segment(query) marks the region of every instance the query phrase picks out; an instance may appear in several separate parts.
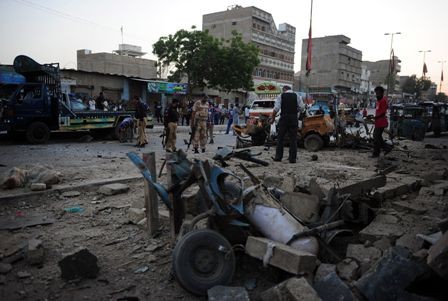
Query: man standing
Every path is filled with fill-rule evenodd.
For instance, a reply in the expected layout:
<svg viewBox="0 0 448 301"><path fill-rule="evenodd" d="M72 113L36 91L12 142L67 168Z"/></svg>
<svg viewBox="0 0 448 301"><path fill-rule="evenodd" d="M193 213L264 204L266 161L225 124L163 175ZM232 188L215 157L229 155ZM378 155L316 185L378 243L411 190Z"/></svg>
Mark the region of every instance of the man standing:
<svg viewBox="0 0 448 301"><path fill-rule="evenodd" d="M230 128L233 122L234 110L234 106L235 105L231 104L227 114L228 116L228 122L227 127L226 134L229 134Z"/></svg>
<svg viewBox="0 0 448 301"><path fill-rule="evenodd" d="M162 109L162 107L160 103L158 101L155 106L155 116L157 120L157 122L163 122Z"/></svg>
<svg viewBox="0 0 448 301"><path fill-rule="evenodd" d="M298 120L298 115L299 109L303 104L300 98L293 92L289 86L283 86L283 93L277 97L274 106L274 111L272 117L271 123L274 123L277 114L281 109L281 115L279 123L278 139L276 149L276 154L273 160L278 162L282 160L284 144L284 137L287 132L290 138L289 155L289 163L296 163L297 151L297 142Z"/></svg>
<svg viewBox="0 0 448 301"><path fill-rule="evenodd" d="M208 108L207 99L205 95L201 98L202 99L195 102L192 109L191 124L192 133L194 133L193 144L194 149L194 153L199 153L198 148L200 146L203 154L205 151L207 139L206 133L207 127L208 112Z"/></svg>
<svg viewBox="0 0 448 301"><path fill-rule="evenodd" d="M103 92L100 92L99 96L97 97L95 101L96 103L96 109L103 111L104 109L104 104L105 98L103 94Z"/></svg>
<svg viewBox="0 0 448 301"><path fill-rule="evenodd" d="M373 142L374 146L373 153L371 157L374 158L379 157L381 149L383 149L385 155L392 150L392 146L391 146L384 142L382 135L385 129L388 125L388 121L386 116L388 108L387 99L384 95L384 88L378 85L374 90L377 99L375 117L375 126L373 136Z"/></svg>
<svg viewBox="0 0 448 301"><path fill-rule="evenodd" d="M248 120L249 120L250 112L249 106L245 106L244 113L245 120L245 124L247 124Z"/></svg>
<svg viewBox="0 0 448 301"><path fill-rule="evenodd" d="M174 152L176 149L176 138L177 124L179 119L179 115L177 110L178 106L178 101L177 99L173 99L171 103L165 112L164 121L166 132L166 143L165 147L166 151L170 152Z"/></svg>
<svg viewBox="0 0 448 301"><path fill-rule="evenodd" d="M212 144L214 143L214 137L213 133L214 129L214 123L216 112L215 106L214 106L212 101L210 101L209 104L208 113L207 128L208 136L210 139L209 143Z"/></svg>
<svg viewBox="0 0 448 301"><path fill-rule="evenodd" d="M146 144L148 144L146 133L145 131L146 127L146 117L148 109L148 105L141 100L138 96L134 96L134 101L136 110L135 115L135 117L138 121L138 140L136 146L139 147L145 147Z"/></svg>

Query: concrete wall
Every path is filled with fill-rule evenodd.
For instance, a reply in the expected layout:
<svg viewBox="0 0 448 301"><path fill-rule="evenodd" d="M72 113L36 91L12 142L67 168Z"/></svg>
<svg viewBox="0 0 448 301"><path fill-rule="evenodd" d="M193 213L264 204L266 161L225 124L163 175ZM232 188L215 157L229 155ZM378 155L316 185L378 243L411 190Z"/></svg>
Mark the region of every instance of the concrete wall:
<svg viewBox="0 0 448 301"><path fill-rule="evenodd" d="M312 70L310 76L303 82L303 86L308 87L331 87L340 86L348 89L359 90L361 82L361 72L362 52L352 47L348 46L350 42L350 38L342 35L324 37L312 39ZM301 70L306 71L306 66L308 39L302 39L302 46Z"/></svg>
<svg viewBox="0 0 448 301"><path fill-rule="evenodd" d="M157 73L156 67L155 65L156 61L145 59L119 55L108 53L91 53L89 50L77 50L77 69L79 70L91 72L96 72L108 74L123 75L129 77L137 77L146 79L157 78Z"/></svg>

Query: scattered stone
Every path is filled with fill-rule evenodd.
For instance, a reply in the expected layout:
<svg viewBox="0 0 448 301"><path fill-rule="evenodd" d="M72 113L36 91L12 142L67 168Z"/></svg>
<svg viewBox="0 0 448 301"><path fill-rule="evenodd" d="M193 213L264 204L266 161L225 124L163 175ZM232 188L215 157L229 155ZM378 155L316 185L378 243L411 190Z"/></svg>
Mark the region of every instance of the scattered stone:
<svg viewBox="0 0 448 301"><path fill-rule="evenodd" d="M431 244L432 245L434 245L438 240L442 238L442 233L440 230L439 232L433 233L429 235L419 234L417 234L417 237Z"/></svg>
<svg viewBox="0 0 448 301"><path fill-rule="evenodd" d="M357 281L355 285L362 294L369 300L410 300L409 295L405 290L415 279L424 273L427 269L424 264L420 264L411 260L409 251L401 247L394 247L385 252L385 255L366 273Z"/></svg>
<svg viewBox="0 0 448 301"><path fill-rule="evenodd" d="M20 279L30 278L32 276L29 272L25 271L18 271L17 273L17 277Z"/></svg>
<svg viewBox="0 0 448 301"><path fill-rule="evenodd" d="M28 244L26 252L26 256L25 256L28 263L32 265L42 265L44 261L45 252L42 243L42 241L37 239L32 239L28 241Z"/></svg>
<svg viewBox="0 0 448 301"><path fill-rule="evenodd" d="M318 156L315 154L314 153L311 157L311 161L317 161L318 160Z"/></svg>
<svg viewBox="0 0 448 301"><path fill-rule="evenodd" d="M145 212L143 209L135 208L129 208L128 211L128 218L130 222L134 224L138 224L141 220L145 218Z"/></svg>
<svg viewBox="0 0 448 301"><path fill-rule="evenodd" d="M346 257L355 258L358 262L362 262L366 260L372 263L374 262L381 257L381 251L378 249L374 247L365 247L364 245L358 244L349 244L347 248Z"/></svg>
<svg viewBox="0 0 448 301"><path fill-rule="evenodd" d="M321 300L315 290L311 286L305 279L306 278L300 277L302 278L291 278L261 293L260 298L263 301L281 300L290 301L300 301L304 300L311 301L316 301Z"/></svg>
<svg viewBox="0 0 448 301"><path fill-rule="evenodd" d="M434 271L442 277L448 280L448 232L445 232L443 236L430 248L428 252L427 263Z"/></svg>
<svg viewBox="0 0 448 301"><path fill-rule="evenodd" d="M244 286L247 290L251 291L255 289L257 286L257 282L256 278L250 278L252 279L247 279L244 284Z"/></svg>
<svg viewBox="0 0 448 301"><path fill-rule="evenodd" d="M318 198L318 200L322 200L325 196L325 194L322 188L317 182L316 178L311 178L309 183L309 187L310 193Z"/></svg>
<svg viewBox="0 0 448 301"><path fill-rule="evenodd" d="M270 176L266 176L263 181L263 184L267 187L280 187L284 179L281 177Z"/></svg>
<svg viewBox="0 0 448 301"><path fill-rule="evenodd" d="M235 287L219 286L215 286L210 289L207 292L208 297L208 301L249 301L250 299L248 293L244 287Z"/></svg>
<svg viewBox="0 0 448 301"><path fill-rule="evenodd" d="M386 237L382 237L382 238L374 242L373 245L376 248L384 252L384 251L388 249L392 246L390 240Z"/></svg>
<svg viewBox="0 0 448 301"><path fill-rule="evenodd" d="M251 256L263 260L271 242L274 244L272 255L266 262L271 265L293 274L301 274L306 273L310 274L314 271L316 264L316 256L307 252L298 250L284 244L278 242L274 242L268 239L260 237L249 236L246 242L246 252Z"/></svg>
<svg viewBox="0 0 448 301"><path fill-rule="evenodd" d="M417 259L418 260L422 260L427 258L428 254L428 250L426 249L422 249L418 251L413 253L412 256L412 257Z"/></svg>
<svg viewBox="0 0 448 301"><path fill-rule="evenodd" d="M128 185L120 183L112 183L114 184L109 184L101 186L98 191L100 193L104 195L114 195L118 194L125 193L130 189Z"/></svg>
<svg viewBox="0 0 448 301"><path fill-rule="evenodd" d="M403 235L403 231L402 226L398 225L399 220L396 216L388 215L381 214L376 216L374 220L366 227L360 231L360 238L364 240L370 240L374 241L379 239L383 237L386 237L390 239L395 239Z"/></svg>
<svg viewBox="0 0 448 301"><path fill-rule="evenodd" d="M164 245L152 243L146 247L145 250L145 251L150 252L152 252L161 248Z"/></svg>
<svg viewBox="0 0 448 301"><path fill-rule="evenodd" d="M393 207L397 209L398 210L412 213L417 214L425 214L423 213L427 212L427 208L416 203L415 200L413 202L409 201L396 201L392 203Z"/></svg>
<svg viewBox="0 0 448 301"><path fill-rule="evenodd" d="M328 275L334 272L336 272L336 265L332 264L323 263L319 265L315 274L314 281L314 282L318 282Z"/></svg>
<svg viewBox="0 0 448 301"><path fill-rule="evenodd" d="M416 252L422 248L423 246L423 241L420 239L414 234L405 234L399 238L396 242L395 245L407 248L408 250L412 252Z"/></svg>
<svg viewBox="0 0 448 301"><path fill-rule="evenodd" d="M30 190L33 191L42 191L46 190L47 186L45 183L32 183L30 186Z"/></svg>
<svg viewBox="0 0 448 301"><path fill-rule="evenodd" d="M350 281L354 280L357 278L359 266L357 262L355 260L348 258L346 258L340 262L336 265L337 271L340 277L345 280Z"/></svg>
<svg viewBox="0 0 448 301"><path fill-rule="evenodd" d="M145 266L141 267L135 270L134 273L135 274L139 274L147 272L149 269L149 267L148 266Z"/></svg>
<svg viewBox="0 0 448 301"><path fill-rule="evenodd" d="M296 182L295 178L293 174L286 174L285 176L284 174L283 180L280 186L278 187L282 190L286 192L293 192L295 188L296 184Z"/></svg>
<svg viewBox="0 0 448 301"><path fill-rule="evenodd" d="M286 192L280 199L281 202L294 216L298 217L301 221L309 223L318 221L319 216L319 209L320 205L318 197L313 195L310 195L298 192Z"/></svg>
<svg viewBox="0 0 448 301"><path fill-rule="evenodd" d="M403 176L397 173L391 173L387 175L387 184L383 187L378 188L374 195L375 198L379 201L381 201L405 194L406 194L415 190L419 187L421 183L421 179L416 177L408 176L403 177Z"/></svg>
<svg viewBox="0 0 448 301"><path fill-rule="evenodd" d="M65 191L67 192L63 192L62 195L64 197L69 198L76 197L80 196L81 193L78 191Z"/></svg>
<svg viewBox="0 0 448 301"><path fill-rule="evenodd" d="M12 269L12 265L8 263L0 263L0 274L5 274L9 273Z"/></svg>
<svg viewBox="0 0 448 301"><path fill-rule="evenodd" d="M3 189L12 189L20 187L23 187L25 184L26 176L26 172L25 170L14 167L6 174L5 179L2 184Z"/></svg>
<svg viewBox="0 0 448 301"><path fill-rule="evenodd" d="M448 190L448 181L439 181L439 183L430 187L433 191L435 196L441 196L445 195Z"/></svg>
<svg viewBox="0 0 448 301"><path fill-rule="evenodd" d="M356 300L347 284L342 281L335 271L333 271L318 281L313 286L319 296L323 301L327 301L340 300L347 301Z"/></svg>
<svg viewBox="0 0 448 301"><path fill-rule="evenodd" d="M70 280L78 278L96 278L99 271L99 268L97 264L97 257L91 253L90 253L88 249L83 247L81 247L64 256L64 258L58 262L61 272L61 276L63 279Z"/></svg>

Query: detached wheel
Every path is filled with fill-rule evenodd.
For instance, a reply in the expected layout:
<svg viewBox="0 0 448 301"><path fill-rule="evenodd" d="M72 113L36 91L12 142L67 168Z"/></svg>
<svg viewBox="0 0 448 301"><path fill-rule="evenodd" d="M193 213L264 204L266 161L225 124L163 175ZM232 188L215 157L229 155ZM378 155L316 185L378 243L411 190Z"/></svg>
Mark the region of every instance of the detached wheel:
<svg viewBox="0 0 448 301"><path fill-rule="evenodd" d="M45 123L41 122L32 122L28 127L26 133L26 137L28 142L32 144L42 144L46 143L49 139L50 135L50 131L48 127Z"/></svg>
<svg viewBox="0 0 448 301"><path fill-rule="evenodd" d="M307 136L304 141L304 146L307 150L312 152L316 152L322 148L324 144L322 137L316 134L311 134Z"/></svg>
<svg viewBox="0 0 448 301"><path fill-rule="evenodd" d="M207 290L217 285L224 285L230 282L233 276L235 268L235 256L231 245L224 237L215 231L206 229L192 231L183 236L176 245L173 254L173 272L180 285L188 291L197 295L207 295Z"/></svg>

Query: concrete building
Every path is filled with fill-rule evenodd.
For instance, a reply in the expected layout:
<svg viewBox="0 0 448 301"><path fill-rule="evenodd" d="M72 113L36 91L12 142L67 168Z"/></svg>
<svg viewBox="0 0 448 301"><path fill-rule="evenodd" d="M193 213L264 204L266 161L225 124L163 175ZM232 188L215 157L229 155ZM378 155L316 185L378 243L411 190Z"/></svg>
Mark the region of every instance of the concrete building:
<svg viewBox="0 0 448 301"><path fill-rule="evenodd" d="M380 60L375 62L367 61L363 61L363 63L367 68L370 72L370 78L374 86L378 86L380 85L386 87L388 86L387 80L389 73L390 60ZM395 56L394 62L395 64L395 75L401 71L401 67L399 58ZM400 80L398 76L396 75L395 85L394 90L399 89Z"/></svg>
<svg viewBox="0 0 448 301"><path fill-rule="evenodd" d="M156 78L157 74L156 61L141 58L145 53L141 51L141 47L124 44L119 44L119 50L114 51L124 55L120 55L112 53L94 53L90 50L84 49L77 51L77 69L82 71L93 72L97 72L105 74L112 74L147 79Z"/></svg>
<svg viewBox="0 0 448 301"><path fill-rule="evenodd" d="M362 52L350 46L351 39L343 35L335 35L316 38L312 38L312 70L308 77L305 76L308 39L302 39L301 73L300 78L300 89L304 91L327 91L334 89L340 92L356 93L360 93L362 68L361 69L362 56Z"/></svg>
<svg viewBox="0 0 448 301"><path fill-rule="evenodd" d="M256 93L265 95L279 93L281 88L285 85L293 86L294 68L295 40L295 27L285 23L281 24L277 27L275 22L271 14L253 6L247 7L242 7L237 5L230 7L224 11L203 15L203 30L208 30L209 34L217 38L230 39L234 30L241 34L245 42L252 42L258 47L260 63L258 67L254 70L253 79Z"/></svg>

